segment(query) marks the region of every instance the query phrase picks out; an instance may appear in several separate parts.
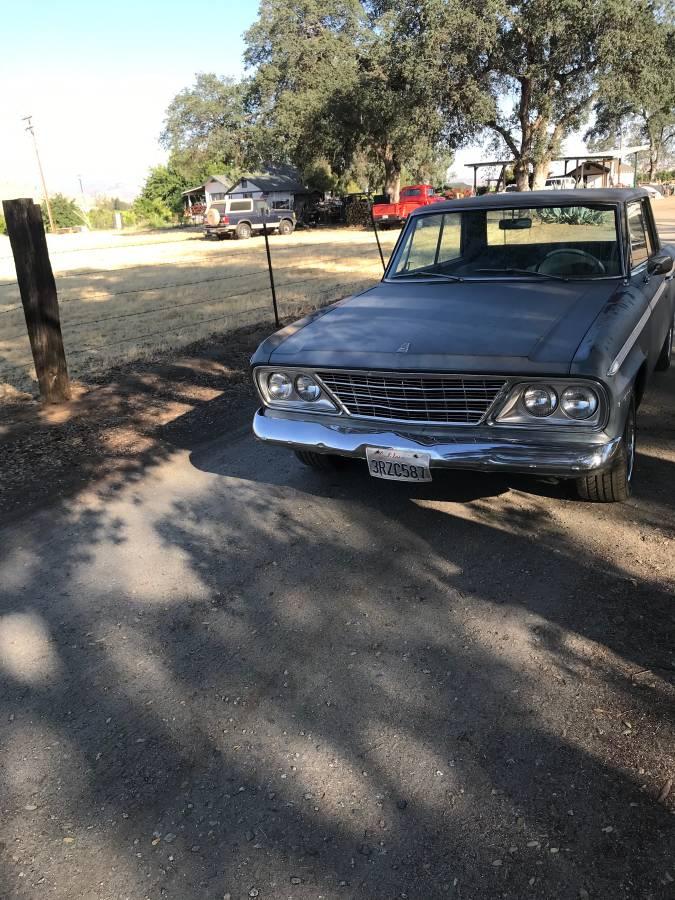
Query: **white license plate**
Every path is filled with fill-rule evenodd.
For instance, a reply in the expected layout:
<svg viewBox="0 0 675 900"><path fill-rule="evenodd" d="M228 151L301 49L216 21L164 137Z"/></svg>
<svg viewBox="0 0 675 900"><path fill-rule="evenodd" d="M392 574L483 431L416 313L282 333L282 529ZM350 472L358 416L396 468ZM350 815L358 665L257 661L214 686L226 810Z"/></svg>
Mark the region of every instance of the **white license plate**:
<svg viewBox="0 0 675 900"><path fill-rule="evenodd" d="M431 481L430 462L430 455L411 451L402 451L391 449L383 449L366 447L367 462L371 476L391 480L414 482L426 482Z"/></svg>
<svg viewBox="0 0 675 900"><path fill-rule="evenodd" d="M388 219L389 217L389 215L387 214L380 216L381 219Z"/></svg>

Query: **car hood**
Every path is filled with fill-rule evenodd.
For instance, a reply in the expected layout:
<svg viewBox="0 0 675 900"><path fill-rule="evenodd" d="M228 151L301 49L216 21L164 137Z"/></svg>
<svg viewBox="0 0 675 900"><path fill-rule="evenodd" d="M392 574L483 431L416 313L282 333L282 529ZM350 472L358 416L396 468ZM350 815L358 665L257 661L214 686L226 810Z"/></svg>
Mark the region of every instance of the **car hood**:
<svg viewBox="0 0 675 900"><path fill-rule="evenodd" d="M376 287L340 302L323 313L274 336L260 348L269 351L268 362L315 367L534 373L567 374L576 351L588 329L618 287L619 281L576 282L491 280L487 281L404 283L381 282ZM262 361L257 353L255 363Z"/></svg>

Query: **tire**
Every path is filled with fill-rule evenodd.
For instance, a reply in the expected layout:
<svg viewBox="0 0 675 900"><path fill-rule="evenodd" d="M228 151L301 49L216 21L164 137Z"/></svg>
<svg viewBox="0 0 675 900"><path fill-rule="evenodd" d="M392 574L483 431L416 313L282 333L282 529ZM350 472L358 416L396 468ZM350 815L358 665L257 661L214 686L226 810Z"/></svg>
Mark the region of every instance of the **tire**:
<svg viewBox="0 0 675 900"><path fill-rule="evenodd" d="M240 240L245 239L249 239L252 234L252 230L250 224L246 222L242 222L237 225L236 230L236 237Z"/></svg>
<svg viewBox="0 0 675 900"><path fill-rule="evenodd" d="M674 334L674 326L672 323L655 366L655 371L664 372L670 368L672 356L672 346Z"/></svg>
<svg viewBox="0 0 675 900"><path fill-rule="evenodd" d="M336 471L336 458L330 455L317 453L310 451L296 450L295 455L302 464L319 472L324 473L330 473Z"/></svg>
<svg viewBox="0 0 675 900"><path fill-rule="evenodd" d="M283 219L279 224L277 231L281 235L286 236L292 234L294 230L293 222L287 219Z"/></svg>
<svg viewBox="0 0 675 900"><path fill-rule="evenodd" d="M619 452L614 463L611 468L605 471L576 479L577 496L586 501L602 503L623 502L630 497L634 467L636 426L635 399L631 397L629 410Z"/></svg>

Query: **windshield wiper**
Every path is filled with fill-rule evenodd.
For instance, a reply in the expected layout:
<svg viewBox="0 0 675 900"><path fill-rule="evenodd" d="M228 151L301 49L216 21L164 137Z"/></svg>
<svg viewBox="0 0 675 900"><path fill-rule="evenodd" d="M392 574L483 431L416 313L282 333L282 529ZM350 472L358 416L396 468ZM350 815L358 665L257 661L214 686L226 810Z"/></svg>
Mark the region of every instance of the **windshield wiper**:
<svg viewBox="0 0 675 900"><path fill-rule="evenodd" d="M473 270L472 274L485 273L515 275L523 275L556 280L567 281L570 279L565 276L525 269L508 267L502 268L480 268Z"/></svg>
<svg viewBox="0 0 675 900"><path fill-rule="evenodd" d="M446 281L463 281L462 277L456 275L420 269L419 270L404 272L391 276L395 279L404 278L409 278L421 276L424 277L428 276L442 279Z"/></svg>

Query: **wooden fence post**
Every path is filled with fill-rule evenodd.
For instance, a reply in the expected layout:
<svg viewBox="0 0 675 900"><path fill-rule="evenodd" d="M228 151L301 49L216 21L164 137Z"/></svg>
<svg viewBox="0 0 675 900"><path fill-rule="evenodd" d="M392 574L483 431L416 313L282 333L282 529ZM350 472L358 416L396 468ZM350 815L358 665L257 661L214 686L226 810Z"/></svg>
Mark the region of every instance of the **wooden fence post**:
<svg viewBox="0 0 675 900"><path fill-rule="evenodd" d="M56 287L49 256L40 206L34 203L32 199L3 200L3 209L10 243L15 262L18 283L41 396L45 402L59 403L70 399L70 388L61 330Z"/></svg>

